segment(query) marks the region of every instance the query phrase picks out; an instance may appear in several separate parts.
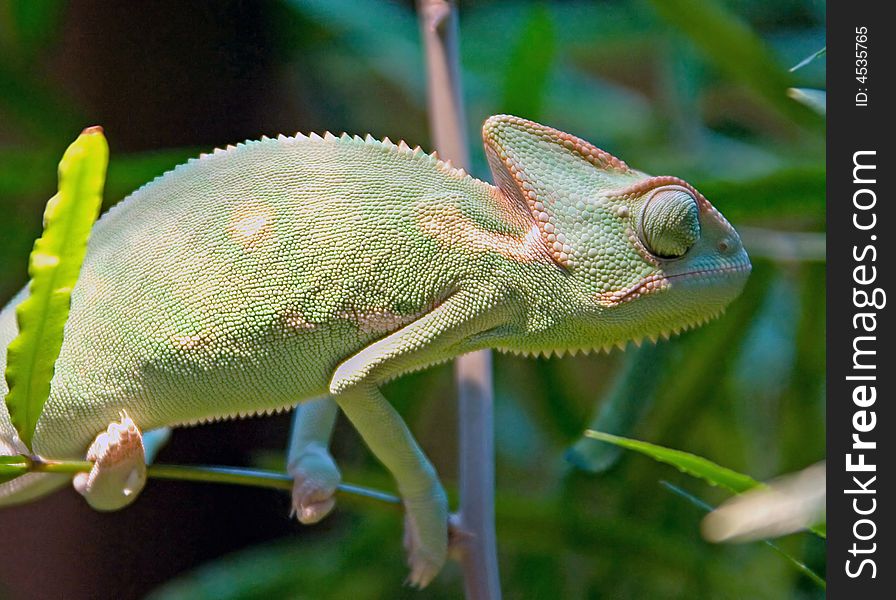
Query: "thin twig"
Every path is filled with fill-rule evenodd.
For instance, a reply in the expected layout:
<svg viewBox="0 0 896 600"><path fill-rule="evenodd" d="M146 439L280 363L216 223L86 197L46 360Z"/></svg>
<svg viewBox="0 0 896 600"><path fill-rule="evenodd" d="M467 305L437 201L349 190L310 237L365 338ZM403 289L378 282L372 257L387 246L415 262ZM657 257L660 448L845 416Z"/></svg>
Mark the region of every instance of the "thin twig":
<svg viewBox="0 0 896 600"><path fill-rule="evenodd" d="M154 464L147 467L147 474L150 478L199 482L222 483L291 491L293 484L293 477L286 473L268 470L217 466ZM66 474L74 474L90 471L93 465L91 461L64 461L43 459L38 457L28 457L30 462L26 472L36 472ZM340 492L400 506L402 501L396 496L379 490L343 483L337 487Z"/></svg>
<svg viewBox="0 0 896 600"><path fill-rule="evenodd" d="M466 598L470 600L498 600L501 596L494 524L494 468L493 399L490 351L484 350L457 358L455 369L459 400L459 474L460 508L453 521L460 534L455 539L464 578ZM420 27L426 54L429 119L434 144L442 158L468 170L470 165L459 76L457 18L454 3L447 0L417 0Z"/></svg>

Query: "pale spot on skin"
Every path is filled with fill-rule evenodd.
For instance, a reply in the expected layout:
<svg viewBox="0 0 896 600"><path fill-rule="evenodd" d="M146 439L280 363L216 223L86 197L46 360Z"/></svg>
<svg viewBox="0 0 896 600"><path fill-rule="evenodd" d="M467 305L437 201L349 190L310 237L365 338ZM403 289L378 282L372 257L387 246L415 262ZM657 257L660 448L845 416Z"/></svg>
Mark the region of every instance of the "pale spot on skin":
<svg viewBox="0 0 896 600"><path fill-rule="evenodd" d="M103 280L98 277L94 269L89 265L85 264L82 268L79 280L79 283L86 302L90 303L99 302L102 295L105 291L105 286Z"/></svg>
<svg viewBox="0 0 896 600"><path fill-rule="evenodd" d="M309 331L315 329L316 325L306 320L302 315L297 312L288 312L283 315L283 323L289 330L298 331Z"/></svg>
<svg viewBox="0 0 896 600"><path fill-rule="evenodd" d="M231 236L237 243L246 248L252 248L271 240L274 234L272 224L274 217L273 207L265 203L254 200L239 203L232 213L228 230Z"/></svg>
<svg viewBox="0 0 896 600"><path fill-rule="evenodd" d="M458 207L441 206L439 215L423 214L419 217L420 230L449 246L462 248L466 251L473 250L479 252L495 252L508 259L528 263L544 260L545 250L540 231L537 225L533 225L522 238L508 234L484 230L470 218L462 214Z"/></svg>
<svg viewBox="0 0 896 600"><path fill-rule="evenodd" d="M336 315L340 318L345 319L355 324L362 333L367 334L377 334L390 333L416 320L420 315L415 314L409 315L405 315L397 314L387 309L373 309L369 310L356 310L342 311Z"/></svg>
<svg viewBox="0 0 896 600"><path fill-rule="evenodd" d="M199 334L194 334L192 335L180 335L172 337L172 342L176 348L187 350L193 350L201 346L205 341L204 337Z"/></svg>
<svg viewBox="0 0 896 600"><path fill-rule="evenodd" d="M234 230L238 233L247 237L251 237L260 233L267 223L265 216L261 215L253 215L244 218L236 223L234 225Z"/></svg>

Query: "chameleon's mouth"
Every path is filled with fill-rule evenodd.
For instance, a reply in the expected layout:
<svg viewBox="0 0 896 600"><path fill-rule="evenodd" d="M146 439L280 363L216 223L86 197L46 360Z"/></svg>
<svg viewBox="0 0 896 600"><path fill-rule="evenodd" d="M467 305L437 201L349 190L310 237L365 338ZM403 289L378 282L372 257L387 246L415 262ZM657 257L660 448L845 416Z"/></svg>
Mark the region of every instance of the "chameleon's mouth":
<svg viewBox="0 0 896 600"><path fill-rule="evenodd" d="M724 274L750 273L752 265L748 262L707 269L700 269L672 274L658 273L650 276L623 290L598 294L598 302L604 307L613 307L668 288L674 280L693 280L705 277L713 277Z"/></svg>

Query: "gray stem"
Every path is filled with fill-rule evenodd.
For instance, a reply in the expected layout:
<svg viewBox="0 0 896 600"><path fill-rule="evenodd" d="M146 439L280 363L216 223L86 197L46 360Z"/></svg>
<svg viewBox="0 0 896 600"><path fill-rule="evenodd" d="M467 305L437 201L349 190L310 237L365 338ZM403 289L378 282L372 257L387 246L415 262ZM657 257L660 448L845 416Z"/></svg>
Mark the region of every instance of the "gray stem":
<svg viewBox="0 0 896 600"><path fill-rule="evenodd" d="M486 350L459 357L454 365L458 389L460 442L459 473L460 508L453 520L456 531L455 539L465 583L465 595L468 600L499 600L501 596L494 524L494 465L493 414L494 406L490 351ZM454 3L448 0L417 0L419 20L426 56L429 118L434 144L441 157L469 171L470 163L465 130L465 121L459 76L457 18Z"/></svg>

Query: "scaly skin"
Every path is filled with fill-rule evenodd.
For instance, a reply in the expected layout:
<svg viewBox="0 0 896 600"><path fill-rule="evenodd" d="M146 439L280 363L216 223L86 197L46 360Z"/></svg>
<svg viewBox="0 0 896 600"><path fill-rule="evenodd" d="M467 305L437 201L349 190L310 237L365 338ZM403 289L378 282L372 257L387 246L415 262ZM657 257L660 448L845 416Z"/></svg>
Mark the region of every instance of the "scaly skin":
<svg viewBox="0 0 896 600"><path fill-rule="evenodd" d="M573 136L511 116L487 119L482 132L497 187L479 181L417 149L369 138L301 136L250 142L192 160L143 187L106 214L94 227L48 399L34 435L34 451L51 458L83 458L90 444L124 411L143 429L282 410L306 400L322 398L304 409L309 425L298 425L289 465L297 480L294 503L301 519L313 522L327 513L338 473L325 448L337 404L396 479L406 505L412 583L425 586L445 561L447 507L436 473L378 387L388 379L485 347L524 353L592 350L674 332L714 317L740 292L750 264L735 231L709 203L687 183L671 177L650 177ZM39 476L0 485L0 505L27 499L51 485ZM0 315L0 348L16 334L12 307L24 297L20 294ZM17 448L5 406L0 406L0 450L12 454ZM92 504L114 509L116 501L105 497Z"/></svg>

